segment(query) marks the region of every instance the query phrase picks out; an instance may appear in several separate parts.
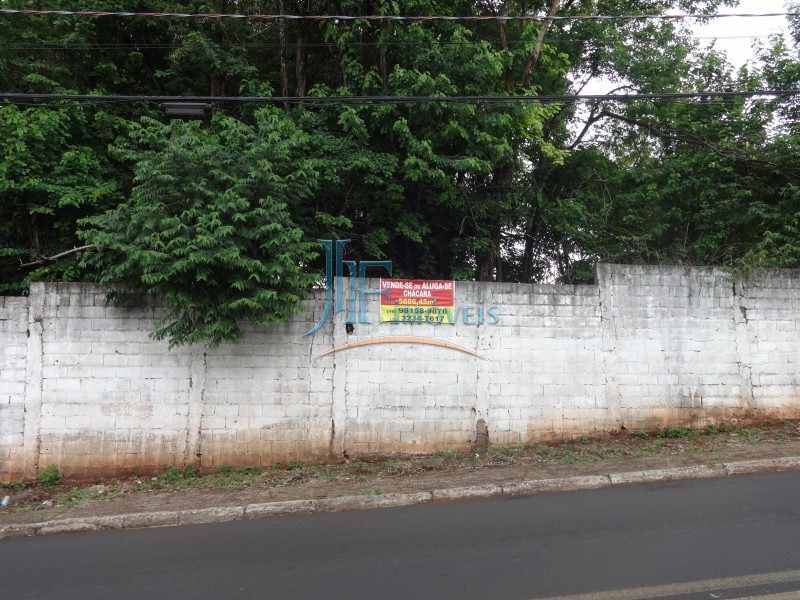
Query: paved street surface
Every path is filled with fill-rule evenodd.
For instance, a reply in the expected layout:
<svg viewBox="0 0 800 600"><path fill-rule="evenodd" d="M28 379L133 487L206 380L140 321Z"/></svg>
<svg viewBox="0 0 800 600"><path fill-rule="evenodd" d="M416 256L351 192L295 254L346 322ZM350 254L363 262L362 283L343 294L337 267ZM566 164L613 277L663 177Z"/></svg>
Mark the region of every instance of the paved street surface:
<svg viewBox="0 0 800 600"><path fill-rule="evenodd" d="M604 599L649 598L800 598L800 471L681 481L522 497L496 498L389 509L292 516L184 527L57 535L0 541L3 598L123 599L158 598L512 598L529 599L561 596Z"/></svg>

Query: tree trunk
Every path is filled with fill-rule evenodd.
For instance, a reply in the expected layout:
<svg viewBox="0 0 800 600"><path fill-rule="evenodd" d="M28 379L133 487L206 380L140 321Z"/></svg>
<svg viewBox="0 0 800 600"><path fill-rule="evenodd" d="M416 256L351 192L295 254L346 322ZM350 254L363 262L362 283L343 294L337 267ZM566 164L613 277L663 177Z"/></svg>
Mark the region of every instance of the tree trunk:
<svg viewBox="0 0 800 600"><path fill-rule="evenodd" d="M295 96L300 97L304 97L307 90L307 68L308 48L307 44L308 40L308 27L305 21L299 21L297 24L297 29L295 59L295 74L296 78L295 85Z"/></svg>
<svg viewBox="0 0 800 600"><path fill-rule="evenodd" d="M522 87L526 88L530 87L533 72L538 64L541 54L541 48L546 35L553 23L552 18L547 18L541 22L538 34L524 70L522 78ZM560 0L552 0L552 2L547 16L552 17L556 15L560 8Z"/></svg>
<svg viewBox="0 0 800 600"><path fill-rule="evenodd" d="M503 20L498 20L497 23L500 46L503 51L509 51L507 32L507 21ZM510 93L513 87L512 74L512 68L510 65L505 74L505 90ZM499 12L499 16L509 16L510 0L505 0Z"/></svg>
<svg viewBox="0 0 800 600"><path fill-rule="evenodd" d="M286 19L279 19L278 25L280 52L279 51L281 84L281 93L283 97L288 97L289 93L289 85L287 65L287 59L288 51L286 39ZM279 5L280 14L286 14L285 9L285 0L280 0L280 7ZM285 111L289 111L289 104L284 104Z"/></svg>

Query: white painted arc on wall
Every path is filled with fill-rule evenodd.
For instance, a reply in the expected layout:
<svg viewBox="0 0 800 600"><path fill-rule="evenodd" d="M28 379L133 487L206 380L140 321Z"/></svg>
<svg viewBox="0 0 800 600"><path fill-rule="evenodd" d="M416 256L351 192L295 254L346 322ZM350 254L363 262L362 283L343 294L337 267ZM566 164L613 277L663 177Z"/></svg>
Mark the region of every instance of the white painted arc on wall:
<svg viewBox="0 0 800 600"><path fill-rule="evenodd" d="M418 344L427 345L445 348L461 352L473 356L482 360L486 360L484 357L473 351L459 345L444 341L431 338L412 336L380 336L380 337L364 339L348 343L331 349L313 358L315 360L335 353L341 351L359 347L380 344Z"/></svg>

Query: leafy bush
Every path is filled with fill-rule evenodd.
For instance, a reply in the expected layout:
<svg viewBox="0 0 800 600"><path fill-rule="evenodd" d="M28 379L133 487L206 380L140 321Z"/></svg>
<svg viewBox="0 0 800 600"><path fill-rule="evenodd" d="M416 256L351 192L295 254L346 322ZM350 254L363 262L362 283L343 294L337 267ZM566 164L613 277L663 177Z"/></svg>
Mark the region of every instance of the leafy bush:
<svg viewBox="0 0 800 600"><path fill-rule="evenodd" d="M697 436L699 432L695 429L690 427L684 427L668 426L664 428L660 428L656 433L656 437L661 438L679 439L682 438L692 438Z"/></svg>
<svg viewBox="0 0 800 600"><path fill-rule="evenodd" d="M62 475L57 465L52 464L40 470L38 481L41 485L50 486L55 486L59 484L62 478Z"/></svg>

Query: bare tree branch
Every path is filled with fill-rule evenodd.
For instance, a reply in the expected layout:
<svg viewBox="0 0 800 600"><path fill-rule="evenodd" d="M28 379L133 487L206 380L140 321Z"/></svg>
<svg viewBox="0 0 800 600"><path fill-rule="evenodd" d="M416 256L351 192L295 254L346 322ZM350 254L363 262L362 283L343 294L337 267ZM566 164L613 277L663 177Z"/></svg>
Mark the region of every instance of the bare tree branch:
<svg viewBox="0 0 800 600"><path fill-rule="evenodd" d="M19 268L26 268L51 263L56 261L66 256L76 253L96 248L95 244L90 244L84 246L71 249L49 257L40 256L36 261L25 263L21 263Z"/></svg>
<svg viewBox="0 0 800 600"><path fill-rule="evenodd" d="M592 107L590 114L581 132L568 148L571 151L581 144L585 136L593 125L607 116L602 112L598 113L599 104L595 103ZM614 94L624 89L630 88L633 86L625 85L626 86L621 86L610 91L609 94ZM591 77L585 81L583 85L586 85L591 79Z"/></svg>
<svg viewBox="0 0 800 600"><path fill-rule="evenodd" d="M676 134L667 132L663 130L657 125L606 110L604 110L597 115L599 119L606 117L621 121L642 128L654 136L673 141L684 142L705 147L722 156L735 159L739 157L727 152L705 140L697 136Z"/></svg>

